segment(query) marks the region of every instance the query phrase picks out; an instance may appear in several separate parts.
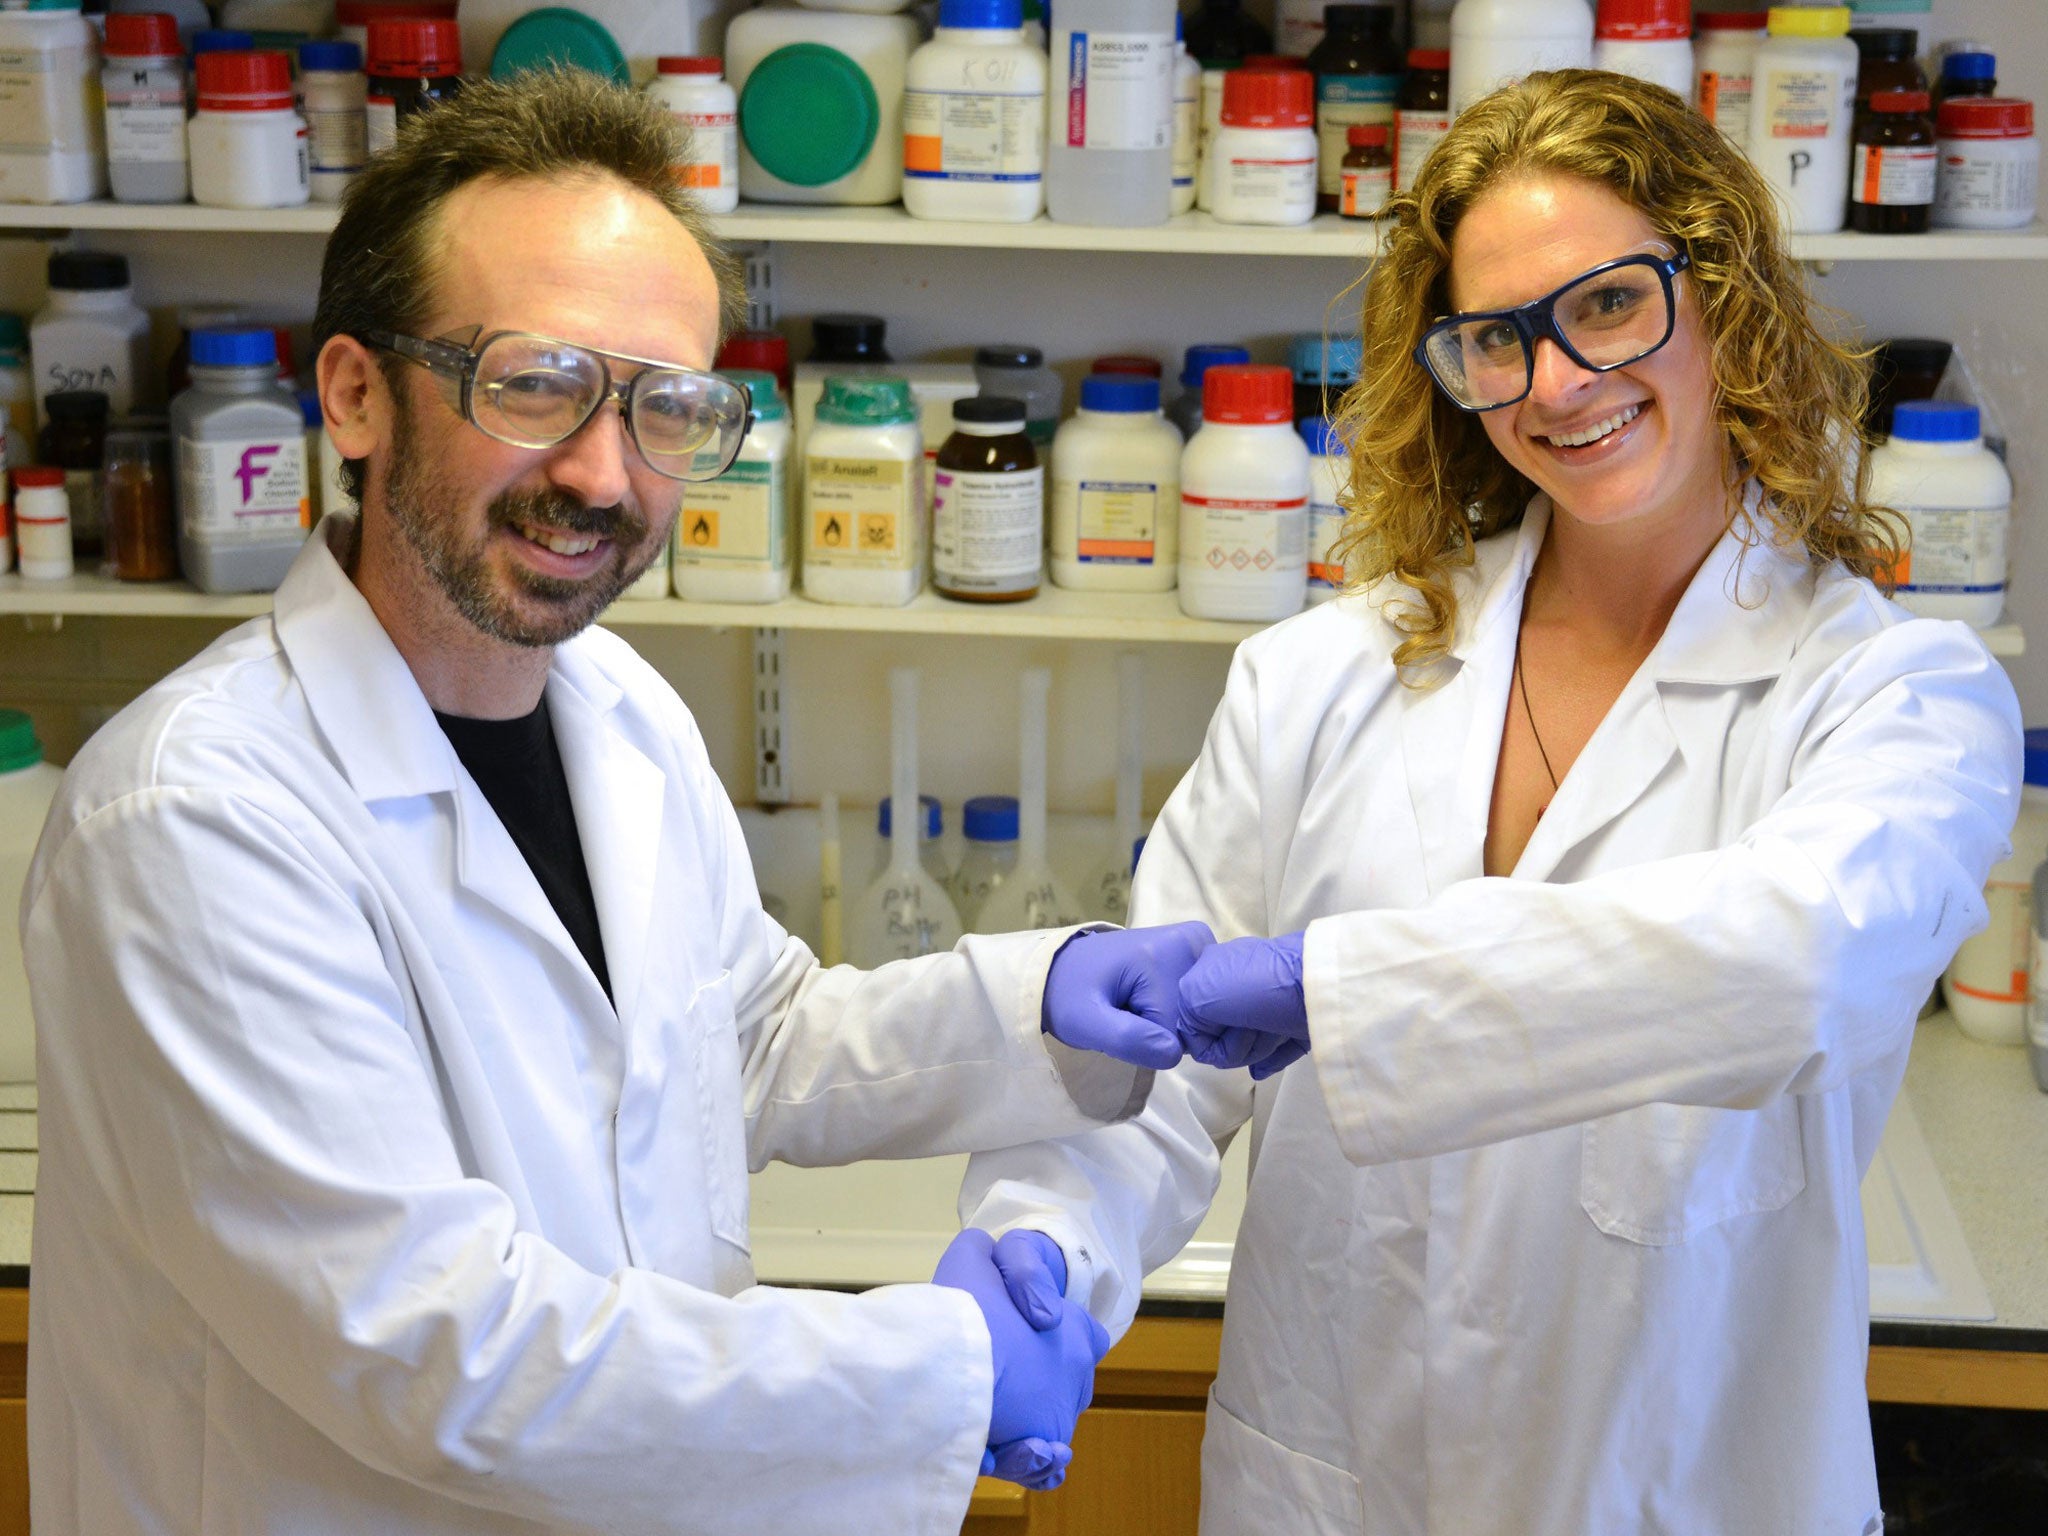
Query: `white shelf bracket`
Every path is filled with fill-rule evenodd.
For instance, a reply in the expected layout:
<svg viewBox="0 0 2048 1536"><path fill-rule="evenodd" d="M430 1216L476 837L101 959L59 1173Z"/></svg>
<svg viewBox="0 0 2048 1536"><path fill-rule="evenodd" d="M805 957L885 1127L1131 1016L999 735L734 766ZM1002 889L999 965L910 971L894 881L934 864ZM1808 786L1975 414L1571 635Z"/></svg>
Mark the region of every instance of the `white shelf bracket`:
<svg viewBox="0 0 2048 1536"><path fill-rule="evenodd" d="M753 631L754 783L756 804L777 805L790 803L791 795L787 772L787 748L789 733L786 684L787 654L786 633L781 628L758 628Z"/></svg>
<svg viewBox="0 0 2048 1536"><path fill-rule="evenodd" d="M775 246L771 241L736 242L730 249L743 263L747 307L745 327L750 330L769 330L774 328L779 308L776 278Z"/></svg>

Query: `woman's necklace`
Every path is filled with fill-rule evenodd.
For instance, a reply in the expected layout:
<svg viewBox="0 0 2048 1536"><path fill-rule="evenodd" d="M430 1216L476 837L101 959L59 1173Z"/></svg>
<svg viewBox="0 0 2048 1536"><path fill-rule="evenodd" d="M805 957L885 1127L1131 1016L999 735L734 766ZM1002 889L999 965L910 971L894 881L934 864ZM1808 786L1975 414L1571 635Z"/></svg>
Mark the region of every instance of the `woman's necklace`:
<svg viewBox="0 0 2048 1536"><path fill-rule="evenodd" d="M1551 785L1551 791L1553 798L1560 784L1541 739L1528 699L1522 664L1522 646L1518 635L1514 664L1514 677L1528 724ZM1539 821L1548 808L1551 802L1547 797L1537 812Z"/></svg>

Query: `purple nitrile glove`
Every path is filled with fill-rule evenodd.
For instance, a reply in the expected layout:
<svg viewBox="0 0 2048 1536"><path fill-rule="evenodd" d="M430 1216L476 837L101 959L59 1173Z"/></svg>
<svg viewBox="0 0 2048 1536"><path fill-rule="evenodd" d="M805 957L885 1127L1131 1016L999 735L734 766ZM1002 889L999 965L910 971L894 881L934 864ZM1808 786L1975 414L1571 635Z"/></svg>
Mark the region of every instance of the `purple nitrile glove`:
<svg viewBox="0 0 2048 1536"><path fill-rule="evenodd" d="M980 1474L1013 1482L1033 1491L1047 1491L1061 1485L1072 1456L1071 1448L1063 1443L1050 1443L1033 1437L985 1450Z"/></svg>
<svg viewBox="0 0 2048 1536"><path fill-rule="evenodd" d="M1007 1293L1018 1311L1037 1331L1046 1332L1057 1326L1063 1307L1067 1268L1063 1250L1045 1233L1029 1229L1011 1229L996 1240L991 1258L1003 1278Z"/></svg>
<svg viewBox="0 0 2048 1536"><path fill-rule="evenodd" d="M1045 986L1042 1007L1042 1029L1071 1047L1097 1051L1141 1068L1167 1070L1179 1062L1184 1047L1175 1027L1178 983L1198 957L1215 942L1207 924L1192 920L1168 926L1082 933L1067 941L1053 958Z"/></svg>
<svg viewBox="0 0 2048 1536"><path fill-rule="evenodd" d="M1177 1028L1190 1057L1216 1068L1249 1067L1255 1080L1267 1078L1309 1052L1309 1035L1302 981L1303 935L1299 932L1274 939L1246 937L1214 945L1199 957L1180 980Z"/></svg>

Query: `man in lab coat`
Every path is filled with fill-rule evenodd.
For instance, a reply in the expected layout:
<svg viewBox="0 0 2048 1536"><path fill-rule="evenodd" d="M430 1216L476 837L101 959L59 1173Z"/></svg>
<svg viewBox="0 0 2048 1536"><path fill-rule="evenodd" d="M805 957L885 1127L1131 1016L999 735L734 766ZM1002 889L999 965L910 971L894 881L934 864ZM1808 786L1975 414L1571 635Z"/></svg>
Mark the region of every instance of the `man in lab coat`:
<svg viewBox="0 0 2048 1536"><path fill-rule="evenodd" d="M745 429L744 393L707 373L732 277L670 181L667 119L630 94L567 75L472 88L364 173L327 250L317 319L320 398L364 509L316 529L265 618L240 627L129 707L79 754L51 815L23 904L41 1049L42 1165L34 1244L29 1396L34 1518L42 1536L233 1531L315 1536L533 1531L739 1533L956 1532L990 1441L1020 1481L1044 1475L1071 1429L1105 1339L1078 1307L1026 1323L979 1233L950 1249L936 1283L848 1295L755 1288L748 1254L747 1169L998 1147L1113 1122L1143 1105L1151 1073L1076 1045L1171 1064L1170 1019L1123 1009L1171 992L1207 933L1011 935L869 972L825 968L762 911L732 811L681 700L624 642L586 626L666 545L685 477L719 469ZM281 471L252 449L229 472Z"/></svg>

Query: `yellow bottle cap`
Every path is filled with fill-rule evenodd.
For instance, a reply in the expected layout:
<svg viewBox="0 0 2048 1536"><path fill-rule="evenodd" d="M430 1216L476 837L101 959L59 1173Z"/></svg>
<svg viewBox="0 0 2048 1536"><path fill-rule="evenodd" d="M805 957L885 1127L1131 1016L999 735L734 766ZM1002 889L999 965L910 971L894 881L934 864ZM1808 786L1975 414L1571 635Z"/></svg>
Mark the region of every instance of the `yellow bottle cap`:
<svg viewBox="0 0 2048 1536"><path fill-rule="evenodd" d="M1827 39L1847 36L1851 29L1851 9L1846 5L1822 6L1786 6L1773 6L1769 13L1769 31L1772 36Z"/></svg>

